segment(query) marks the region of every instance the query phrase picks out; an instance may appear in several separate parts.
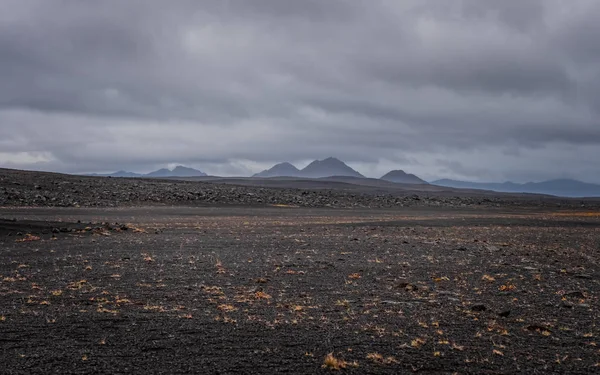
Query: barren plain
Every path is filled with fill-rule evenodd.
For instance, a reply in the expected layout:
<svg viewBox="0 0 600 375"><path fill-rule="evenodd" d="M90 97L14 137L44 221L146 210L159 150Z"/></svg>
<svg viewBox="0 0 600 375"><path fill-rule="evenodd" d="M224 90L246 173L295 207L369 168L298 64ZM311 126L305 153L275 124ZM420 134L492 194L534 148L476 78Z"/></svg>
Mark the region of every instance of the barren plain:
<svg viewBox="0 0 600 375"><path fill-rule="evenodd" d="M2 179L6 199L0 213L0 373L12 374L140 373L145 374L208 373L216 374L331 373L547 374L552 373L587 374L600 371L598 282L600 247L600 214L594 202L547 200L517 204L502 204L510 198L446 198L445 204L423 204L431 198L407 199L418 204L396 204L385 207L335 207L274 202L233 203L154 202L72 207L47 207L43 200L72 199L44 185L44 176L25 181L7 172ZM257 193L276 197L282 192L259 188L236 187L234 194L255 199ZM212 184L185 183L183 189L211 189ZM94 186L118 179L84 179ZM289 191L290 195L304 197L328 195ZM145 182L123 179L125 189ZM221 197L233 187L214 185ZM73 198L84 203L90 187ZM121 193L113 187L102 202ZM344 195L336 197L337 202L353 202ZM169 189L180 189L176 182L169 181Z"/></svg>

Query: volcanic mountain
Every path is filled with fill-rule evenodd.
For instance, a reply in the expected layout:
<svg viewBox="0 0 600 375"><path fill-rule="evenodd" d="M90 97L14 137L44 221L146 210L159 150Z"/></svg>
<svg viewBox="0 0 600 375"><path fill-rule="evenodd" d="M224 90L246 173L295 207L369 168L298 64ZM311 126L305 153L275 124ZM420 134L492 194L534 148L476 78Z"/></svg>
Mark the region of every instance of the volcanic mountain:
<svg viewBox="0 0 600 375"><path fill-rule="evenodd" d="M302 170L298 170L295 166L287 162L278 164L273 167L272 168L253 175L253 177L292 177L315 178L319 178L337 176L347 176L364 178L364 176L350 167L340 160L332 157L322 160L316 160L312 162Z"/></svg>
<svg viewBox="0 0 600 375"><path fill-rule="evenodd" d="M277 164L269 169L253 175L252 177L259 177L263 178L270 177L298 177L300 174L300 170L293 165L287 162Z"/></svg>
<svg viewBox="0 0 600 375"><path fill-rule="evenodd" d="M200 171L195 169L182 166L178 166L171 170L164 168L144 175L144 177L191 177L206 176L206 173Z"/></svg>
<svg viewBox="0 0 600 375"><path fill-rule="evenodd" d="M182 166L178 166L171 170L165 168L154 171L147 174L140 174L121 170L117 172L109 174L90 174L91 176L114 177L149 177L153 178L172 177L193 177L208 176L203 172L195 169Z"/></svg>
<svg viewBox="0 0 600 375"><path fill-rule="evenodd" d="M401 170L393 170L381 177L381 180L389 181L394 183L415 184L427 184L427 182L413 174L408 174Z"/></svg>
<svg viewBox="0 0 600 375"><path fill-rule="evenodd" d="M359 177L363 178L364 176L350 167L340 160L332 157L322 160L316 160L311 163L300 171L300 176L308 178L317 178L335 176L344 176Z"/></svg>

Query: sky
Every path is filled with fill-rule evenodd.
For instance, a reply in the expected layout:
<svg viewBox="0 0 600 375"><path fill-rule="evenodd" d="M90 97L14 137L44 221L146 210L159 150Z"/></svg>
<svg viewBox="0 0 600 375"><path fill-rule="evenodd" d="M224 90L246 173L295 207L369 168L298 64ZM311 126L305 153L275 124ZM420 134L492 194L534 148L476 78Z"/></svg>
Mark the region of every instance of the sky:
<svg viewBox="0 0 600 375"><path fill-rule="evenodd" d="M596 0L368 0L251 0L114 0L92 1L68 0L0 0L0 167L77 173L110 172L122 169L141 173L180 163L216 175L249 175L286 160L301 168L312 160L335 156L369 177L379 177L392 169L402 169L426 179L451 178L475 181L537 181L554 178L571 178L600 183L600 21L600 2Z"/></svg>

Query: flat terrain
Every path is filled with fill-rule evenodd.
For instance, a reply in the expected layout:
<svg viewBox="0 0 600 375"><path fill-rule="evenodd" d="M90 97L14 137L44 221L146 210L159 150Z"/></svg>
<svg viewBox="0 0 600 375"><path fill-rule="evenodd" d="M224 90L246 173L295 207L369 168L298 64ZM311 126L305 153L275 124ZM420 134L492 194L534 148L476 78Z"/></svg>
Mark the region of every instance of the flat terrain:
<svg viewBox="0 0 600 375"><path fill-rule="evenodd" d="M530 206L526 209L485 205L335 209L290 207L174 206L95 208L23 207L31 195L36 200L67 199L43 185L30 190L51 191L38 197L18 190L8 176L5 180L5 206L0 212L0 300L0 372L6 374L138 373L143 374L216 373L330 373L343 366L339 373L540 374L556 373L585 374L600 372L599 309L600 212L585 206L562 209ZM99 202L111 202L108 189Z"/></svg>

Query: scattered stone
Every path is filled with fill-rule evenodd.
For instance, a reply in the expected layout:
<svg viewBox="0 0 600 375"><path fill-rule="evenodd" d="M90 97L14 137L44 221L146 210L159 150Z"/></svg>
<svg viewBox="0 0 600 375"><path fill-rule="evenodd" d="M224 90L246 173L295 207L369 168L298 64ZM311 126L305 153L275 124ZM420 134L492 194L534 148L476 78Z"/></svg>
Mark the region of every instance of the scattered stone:
<svg viewBox="0 0 600 375"><path fill-rule="evenodd" d="M570 302L566 301L562 301L560 305L560 307L570 309L572 309L574 305Z"/></svg>
<svg viewBox="0 0 600 375"><path fill-rule="evenodd" d="M471 309L472 311L477 312L482 312L487 310L487 307L485 305L481 304L476 304L471 307Z"/></svg>
<svg viewBox="0 0 600 375"><path fill-rule="evenodd" d="M418 289L418 287L413 284L406 282L402 282L398 284L398 286L399 288L404 289L407 291L417 291Z"/></svg>
<svg viewBox="0 0 600 375"><path fill-rule="evenodd" d="M590 279L594 278L590 275L586 274L577 274L573 275L573 277L581 279Z"/></svg>
<svg viewBox="0 0 600 375"><path fill-rule="evenodd" d="M586 298L584 293L580 291L569 291L565 293L564 296L569 297L578 298L582 298L580 299Z"/></svg>

